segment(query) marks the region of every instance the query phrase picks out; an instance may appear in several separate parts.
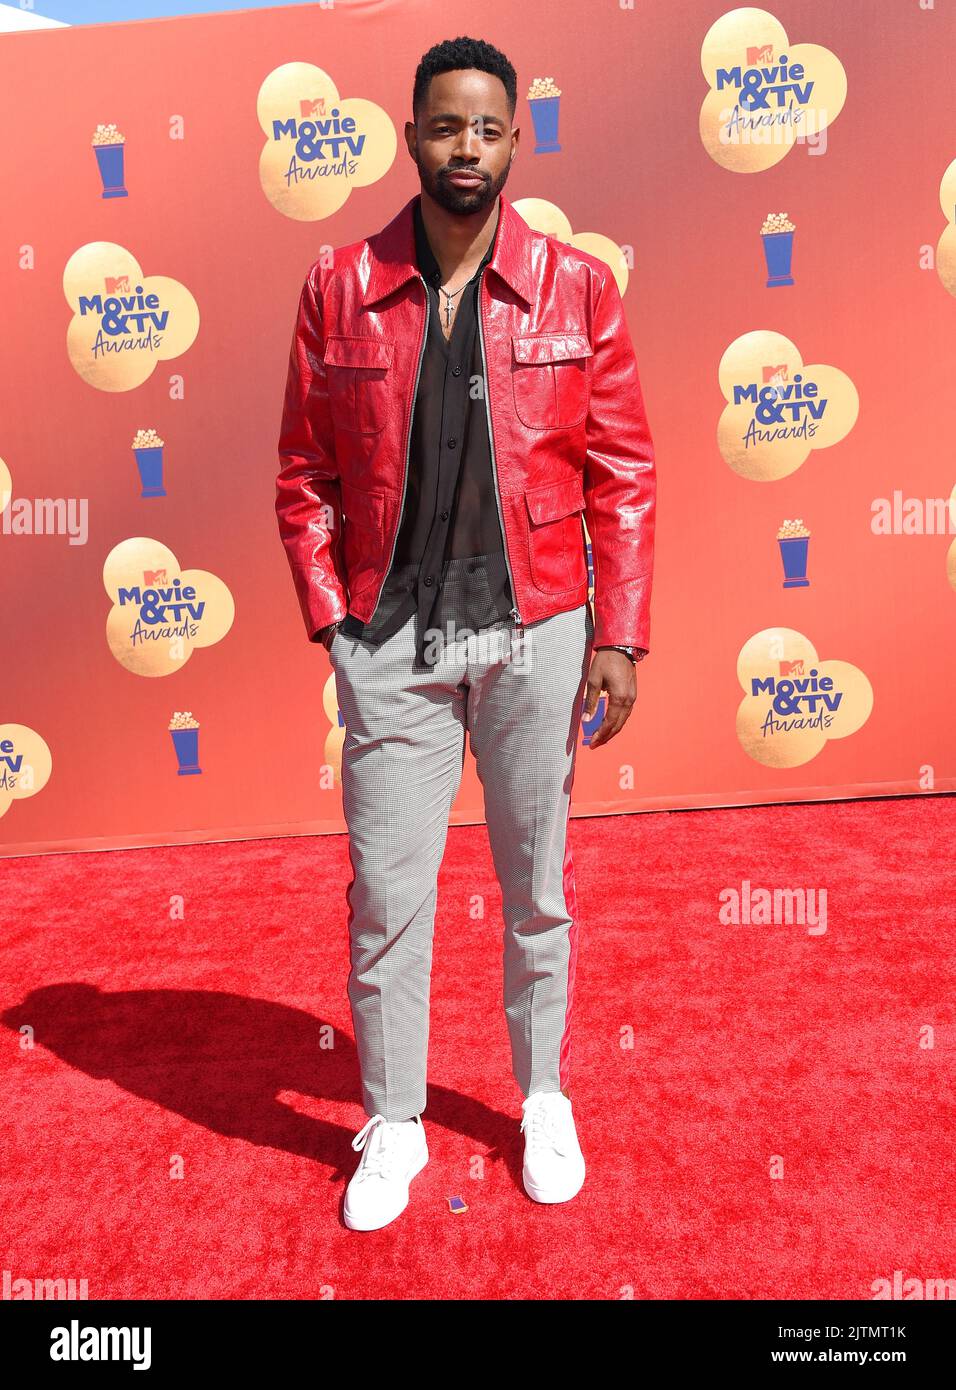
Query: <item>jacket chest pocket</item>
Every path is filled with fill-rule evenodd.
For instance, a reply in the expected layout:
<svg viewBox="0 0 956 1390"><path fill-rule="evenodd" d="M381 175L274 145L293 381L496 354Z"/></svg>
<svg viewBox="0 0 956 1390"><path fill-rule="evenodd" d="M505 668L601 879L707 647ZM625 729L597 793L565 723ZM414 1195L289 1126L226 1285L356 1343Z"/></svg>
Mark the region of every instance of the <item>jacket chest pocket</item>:
<svg viewBox="0 0 956 1390"><path fill-rule="evenodd" d="M589 393L588 359L594 354L586 334L569 331L512 337L513 354L512 377L515 410L522 423L533 429L573 428L583 422L587 413Z"/></svg>
<svg viewBox="0 0 956 1390"><path fill-rule="evenodd" d="M383 430L388 420L390 401L390 371L392 356L392 342L384 339L333 335L327 338L324 352L330 409L336 426L340 430L362 434L374 434Z"/></svg>

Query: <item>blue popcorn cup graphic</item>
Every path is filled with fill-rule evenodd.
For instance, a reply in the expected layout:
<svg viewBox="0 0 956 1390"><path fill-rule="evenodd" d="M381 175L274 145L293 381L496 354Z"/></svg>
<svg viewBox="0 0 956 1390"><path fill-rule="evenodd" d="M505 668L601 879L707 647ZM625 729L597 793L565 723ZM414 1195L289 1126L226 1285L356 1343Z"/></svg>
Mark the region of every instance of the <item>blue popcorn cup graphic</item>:
<svg viewBox="0 0 956 1390"><path fill-rule="evenodd" d="M94 136L93 146L103 187L102 198L127 197L128 193L124 185L124 162L125 140L119 138L114 125L106 126L100 125Z"/></svg>
<svg viewBox="0 0 956 1390"><path fill-rule="evenodd" d="M198 739L199 725L189 712L175 712L169 727L178 763L177 776L202 774L202 770L198 762Z"/></svg>
<svg viewBox="0 0 956 1390"><path fill-rule="evenodd" d="M135 456L141 484L141 498L164 497L168 494L163 485L163 448L161 444L142 447L134 445L133 450Z"/></svg>
<svg viewBox="0 0 956 1390"><path fill-rule="evenodd" d="M792 267L793 239L796 228L786 212L768 214L761 228L761 236L768 275L766 287L793 286Z"/></svg>
<svg viewBox="0 0 956 1390"><path fill-rule="evenodd" d="M560 97L538 98L529 103L531 110L535 136L534 154L549 152L560 152L561 146L558 140L559 112Z"/></svg>
<svg viewBox="0 0 956 1390"><path fill-rule="evenodd" d="M766 281L766 287L788 286L795 283L791 273L792 264L793 232L762 234L768 277Z"/></svg>
<svg viewBox="0 0 956 1390"><path fill-rule="evenodd" d="M794 522L786 521L777 536L784 572L783 587L808 587L810 582L807 576L809 533L800 521Z"/></svg>
<svg viewBox="0 0 956 1390"><path fill-rule="evenodd" d="M559 152L561 148L558 139L560 89L556 86L552 77L533 79L527 95L535 133L535 144L533 153Z"/></svg>

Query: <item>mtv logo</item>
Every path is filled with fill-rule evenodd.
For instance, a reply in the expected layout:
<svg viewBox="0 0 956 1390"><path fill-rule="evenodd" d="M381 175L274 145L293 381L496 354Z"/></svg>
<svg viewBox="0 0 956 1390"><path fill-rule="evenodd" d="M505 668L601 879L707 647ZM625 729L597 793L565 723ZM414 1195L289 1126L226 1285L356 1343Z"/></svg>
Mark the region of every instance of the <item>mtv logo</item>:
<svg viewBox="0 0 956 1390"><path fill-rule="evenodd" d="M147 587L152 587L158 584L163 584L167 582L167 572L164 568L153 571L144 571L144 585Z"/></svg>
<svg viewBox="0 0 956 1390"><path fill-rule="evenodd" d="M746 52L747 67L765 63L772 62L773 54L773 45L769 43L764 45L755 47L748 46Z"/></svg>
<svg viewBox="0 0 956 1390"><path fill-rule="evenodd" d="M804 659L800 658L790 662L782 660L779 664L779 676L783 678L794 675L801 676L804 674Z"/></svg>
<svg viewBox="0 0 956 1390"><path fill-rule="evenodd" d="M106 294L114 294L130 291L129 274L125 274L117 277L105 277Z"/></svg>
<svg viewBox="0 0 956 1390"><path fill-rule="evenodd" d="M324 97L312 99L300 99L300 118L307 118L316 116L325 118L325 101Z"/></svg>
<svg viewBox="0 0 956 1390"><path fill-rule="evenodd" d="M788 369L786 364L782 364L777 366L762 366L762 380L763 384L779 384L785 382L788 378Z"/></svg>

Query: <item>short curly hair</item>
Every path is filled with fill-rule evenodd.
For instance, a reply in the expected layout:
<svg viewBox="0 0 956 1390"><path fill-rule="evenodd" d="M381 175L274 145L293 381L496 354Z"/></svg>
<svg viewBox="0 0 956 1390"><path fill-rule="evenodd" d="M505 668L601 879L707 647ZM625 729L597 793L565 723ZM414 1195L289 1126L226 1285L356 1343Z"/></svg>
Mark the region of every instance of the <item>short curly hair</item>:
<svg viewBox="0 0 956 1390"><path fill-rule="evenodd" d="M476 69L498 77L504 85L510 114L513 121L517 100L517 86L516 71L506 56L491 44L465 36L437 43L423 55L416 71L413 93L413 119L417 120L425 100L430 82L437 75L458 69Z"/></svg>

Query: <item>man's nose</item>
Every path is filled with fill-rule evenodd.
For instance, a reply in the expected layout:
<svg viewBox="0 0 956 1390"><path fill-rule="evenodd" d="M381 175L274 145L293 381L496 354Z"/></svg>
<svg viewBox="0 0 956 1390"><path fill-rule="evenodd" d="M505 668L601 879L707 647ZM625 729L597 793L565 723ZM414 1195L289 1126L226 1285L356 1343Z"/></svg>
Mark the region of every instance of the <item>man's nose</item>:
<svg viewBox="0 0 956 1390"><path fill-rule="evenodd" d="M456 158L475 162L480 157L481 147L480 126L472 125L462 130L454 146L454 154Z"/></svg>

